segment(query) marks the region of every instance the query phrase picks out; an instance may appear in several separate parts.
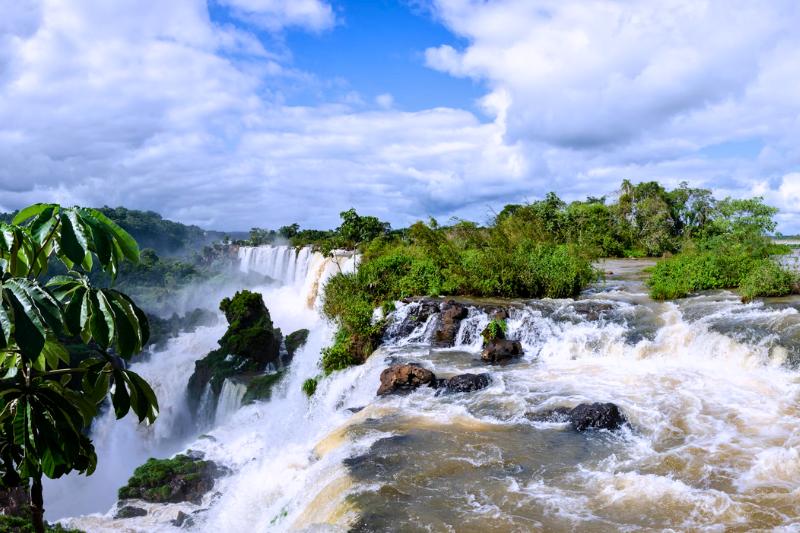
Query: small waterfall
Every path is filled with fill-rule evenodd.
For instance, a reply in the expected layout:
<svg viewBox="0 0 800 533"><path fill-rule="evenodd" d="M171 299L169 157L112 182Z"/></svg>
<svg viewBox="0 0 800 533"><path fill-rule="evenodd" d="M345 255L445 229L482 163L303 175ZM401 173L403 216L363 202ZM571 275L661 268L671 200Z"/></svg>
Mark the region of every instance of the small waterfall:
<svg viewBox="0 0 800 533"><path fill-rule="evenodd" d="M241 406L241 402L247 388L244 384L230 379L225 379L219 397L216 408L215 417L215 425L220 425L229 419Z"/></svg>

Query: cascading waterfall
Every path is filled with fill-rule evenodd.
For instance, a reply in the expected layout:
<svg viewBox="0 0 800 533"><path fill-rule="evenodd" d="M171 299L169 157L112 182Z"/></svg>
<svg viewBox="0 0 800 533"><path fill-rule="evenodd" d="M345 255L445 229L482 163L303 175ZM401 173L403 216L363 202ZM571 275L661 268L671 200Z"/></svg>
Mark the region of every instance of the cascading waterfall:
<svg viewBox="0 0 800 533"><path fill-rule="evenodd" d="M318 373L319 352L332 333L313 311L288 306L273 314L312 326L308 344L297 354L271 400L237 408L207 436L185 445L232 469L232 474L217 481L214 495L199 507L192 504L148 506L149 516L115 522L109 515L76 517L68 523L92 531L168 531L177 510L209 509L196 516L193 531L277 531L357 527L365 531L400 530L653 530L796 529L800 524L800 435L800 379L793 367L800 357L800 301L742 305L734 295L723 291L667 303L650 302L639 282L612 279L577 300L541 300L515 303L509 310L507 337L522 341L526 355L509 365L486 366L479 360L480 334L491 318L481 305L471 306L458 331L453 348L432 348L431 342L438 318L432 315L408 328L399 326L420 304L398 302L387 331L385 344L363 364L323 379L311 401L300 391L303 380ZM481 391L447 395L425 387L407 395L375 398L380 374L389 362L417 361L442 377L468 372L489 372L491 384ZM594 401L617 403L630 423L619 433L578 434L561 422L538 421L531 413ZM287 266L284 278L308 290L313 272L335 272L339 267L318 263L311 252L303 282ZM266 271L287 256L271 249L260 258ZM242 261L255 266L254 252L242 251Z"/></svg>
<svg viewBox="0 0 800 533"><path fill-rule="evenodd" d="M152 354L146 360L132 364L132 368L148 380L157 394L161 410L158 421L150 427L139 425L131 415L118 422L110 409L96 419L90 431L98 454L98 468L91 477L72 475L52 482L46 481L45 493L47 518L51 520L93 512L104 512L113 506L117 489L124 484L135 468L151 457L167 457L183 449L195 439L197 427L206 428L228 420L239 406L244 392L240 385L226 380L217 405L213 405L210 388L201 400L199 408L201 423L190 419L186 402L186 387L196 361L218 346L217 341L225 331L224 320L220 320L220 325L198 329L192 333L183 333L170 340L165 349ZM352 254L341 253L326 257L307 248L271 247L242 247L239 252L241 270L263 273L280 283L245 288L261 292L277 326L288 332L307 327L317 332L317 351L308 355L312 363L303 379L316 374L315 366L322 343L327 342L328 328L313 309L318 297L318 291L328 277L338 272L353 271L355 260ZM219 301L206 302L207 308L217 310ZM231 294L238 287L230 287Z"/></svg>
<svg viewBox="0 0 800 533"><path fill-rule="evenodd" d="M241 406L242 400L246 391L246 386L242 383L230 379L226 379L223 384L218 400L216 408L214 421L215 425L219 425L223 423L233 415Z"/></svg>

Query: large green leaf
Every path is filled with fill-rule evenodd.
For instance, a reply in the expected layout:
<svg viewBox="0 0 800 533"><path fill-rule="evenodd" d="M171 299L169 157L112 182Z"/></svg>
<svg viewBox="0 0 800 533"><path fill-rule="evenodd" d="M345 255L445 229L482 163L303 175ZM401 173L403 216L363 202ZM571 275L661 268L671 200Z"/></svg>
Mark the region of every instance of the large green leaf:
<svg viewBox="0 0 800 533"><path fill-rule="evenodd" d="M94 218L112 234L114 242L118 244L122 252L126 258L134 262L139 262L139 250L138 245L133 237L114 222L98 210L89 208L82 208L81 211L82 216L86 216Z"/></svg>
<svg viewBox="0 0 800 533"><path fill-rule="evenodd" d="M0 349L5 348L10 343L12 332L12 325L11 318L9 314L9 310L6 309L5 300L0 293Z"/></svg>
<svg viewBox="0 0 800 533"><path fill-rule="evenodd" d="M79 224L73 223L77 218L74 211L68 210L63 210L60 216L61 225L60 244L60 251L73 263L77 265L82 264L88 251L88 244L85 234Z"/></svg>
<svg viewBox="0 0 800 533"><path fill-rule="evenodd" d="M13 310L14 336L16 343L25 357L32 359L40 354L44 345L46 337L46 330L38 313L31 299L25 290L17 283L11 283L18 280L11 280L4 284L3 294L5 299L10 303Z"/></svg>
<svg viewBox="0 0 800 533"><path fill-rule="evenodd" d="M38 203L27 207L19 211L12 220L12 224L20 224L50 208L56 207L55 204Z"/></svg>

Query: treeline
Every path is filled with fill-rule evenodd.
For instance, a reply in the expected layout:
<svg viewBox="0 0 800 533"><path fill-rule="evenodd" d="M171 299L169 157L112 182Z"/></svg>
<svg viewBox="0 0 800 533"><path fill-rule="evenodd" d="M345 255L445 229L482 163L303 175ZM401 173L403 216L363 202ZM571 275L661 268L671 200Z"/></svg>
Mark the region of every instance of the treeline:
<svg viewBox="0 0 800 533"><path fill-rule="evenodd" d="M379 344L385 323L373 317L376 307L391 308L392 302L410 296L457 295L518 298L573 297L600 276L590 262L600 257L662 256L649 282L654 299L679 298L697 290L741 287L743 299L786 294L799 289L797 277L770 258L771 254L788 252L788 247L773 244L769 236L775 229L775 208L765 205L762 198L717 200L708 189L691 188L685 183L670 191L654 181L635 184L624 180L613 202L601 197L567 203L551 192L543 200L506 206L486 226L462 220L440 227L433 218L428 223L418 222L407 229L392 231L389 226L370 219L369 231L356 232L361 238L346 240L358 222L372 217L360 217L352 210L342 214L342 226L324 237L330 242L338 239L361 251L362 261L356 273L335 275L325 287L323 312L339 326L333 345L323 351L322 370L326 374L364 361Z"/></svg>

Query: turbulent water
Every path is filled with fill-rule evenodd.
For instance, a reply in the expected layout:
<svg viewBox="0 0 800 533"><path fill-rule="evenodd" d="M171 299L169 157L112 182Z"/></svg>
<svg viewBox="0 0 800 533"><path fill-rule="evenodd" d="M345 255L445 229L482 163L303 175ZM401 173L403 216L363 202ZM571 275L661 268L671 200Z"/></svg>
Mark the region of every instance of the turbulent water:
<svg viewBox="0 0 800 533"><path fill-rule="evenodd" d="M310 326L311 336L270 401L239 407L240 393L232 384L217 426L197 438L181 419L183 393L193 359L204 356L222 330L211 328L175 339L167 350L136 366L157 388L163 408L162 417L148 430L102 418L93 429L101 464L95 476L51 483L48 510L57 517L95 512L66 521L89 531L171 531L177 511L196 512L194 531L352 530L359 531L572 531L710 530L800 529L800 374L794 369L800 358L800 301L793 297L744 305L730 291L713 292L675 302L652 303L642 286L642 262L613 261L602 265L608 276L576 300L513 301L507 336L523 341L525 357L508 365L487 367L479 360L480 332L490 318L476 305L461 324L455 348L437 349L430 344L434 318L402 337L390 325L385 345L365 363L324 379L310 402L299 389L303 379L318 374L319 349L330 341L330 329L307 304L317 297L321 280L338 268L315 254L264 248L241 250L242 266L283 282L283 287L266 289L266 301L277 324L286 331ZM145 517L113 521L113 492L148 453L164 457L189 447L232 469L201 504L141 505L151 512ZM436 396L434 389L420 389L409 395L375 398L381 370L393 361L418 361L442 378L465 372L490 372L491 386L478 392ZM619 432L578 433L561 423L532 421L531 413L584 402L609 401L619 405L630 424ZM72 489L99 476L107 494L105 499ZM401 304L390 319L396 324L418 304Z"/></svg>

